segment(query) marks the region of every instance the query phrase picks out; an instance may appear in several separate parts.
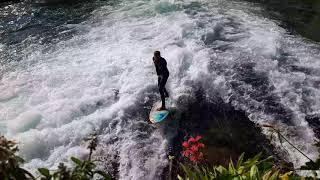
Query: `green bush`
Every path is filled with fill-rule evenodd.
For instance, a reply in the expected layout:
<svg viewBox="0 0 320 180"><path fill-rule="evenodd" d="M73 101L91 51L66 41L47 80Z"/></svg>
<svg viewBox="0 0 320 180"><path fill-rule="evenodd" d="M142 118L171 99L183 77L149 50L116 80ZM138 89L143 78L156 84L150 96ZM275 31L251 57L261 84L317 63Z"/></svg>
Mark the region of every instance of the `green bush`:
<svg viewBox="0 0 320 180"><path fill-rule="evenodd" d="M88 180L93 179L95 175L103 177L99 179L107 180L111 179L111 176L104 172L96 169L95 163L91 160L92 152L96 149L97 143L97 137L98 136L94 135L88 138L89 142L88 148L90 151L89 156L87 160L81 160L72 156L71 159L75 165L73 168L67 168L63 163L59 163L58 170L52 171L46 168L39 168L40 176L36 178L28 171L20 167L24 161L22 158L17 155L18 149L17 144L13 141L7 140L4 136L0 136L0 180L27 180L31 179L33 180L38 179L45 180Z"/></svg>
<svg viewBox="0 0 320 180"><path fill-rule="evenodd" d="M91 161L92 152L96 149L98 140L96 134L94 134L85 140L89 141L89 143L88 147L87 147L90 151L88 159L83 161L77 158L73 157L71 157L71 159L75 165L72 169L68 170L66 166L62 163L59 164L58 169L57 171L52 172L52 175L49 170L45 168L39 168L38 170L42 176L40 180L88 180L93 179L95 175L100 175L104 180L108 180L112 178L105 172L99 170L95 170L96 166L92 160Z"/></svg>
<svg viewBox="0 0 320 180"><path fill-rule="evenodd" d="M281 179L285 180L289 179L299 179L298 175L293 177L292 172L282 173L273 166L274 163L272 157L269 157L265 159L261 159L261 153L252 158L245 161L243 161L244 154L242 154L238 160L236 164L234 164L231 159L228 167L220 166L222 165L210 167L206 166L195 166L185 165L181 164L184 174L182 175L178 175L178 180L211 180L215 179L228 180L276 180Z"/></svg>
<svg viewBox="0 0 320 180"><path fill-rule="evenodd" d="M88 148L90 151L89 156L87 160L81 160L71 156L71 160L74 164L73 168L68 168L62 163L59 164L58 169L53 171L45 168L39 168L40 177L36 178L28 171L20 167L24 161L22 158L17 155L18 147L14 141L7 140L4 136L0 136L0 180L25 180L29 179L36 180L34 179L49 180L90 180L100 176L100 179L108 180L112 177L104 172L96 169L95 162L91 160L92 152L96 149L97 143L97 136L94 135L87 139L89 142ZM223 180L275 180L282 179L280 180L311 179L316 179L316 173L314 172L314 177L305 178L295 175L293 171L287 172L282 172L278 169L282 167L276 167L272 157L262 159L261 153L252 158L244 161L244 153L240 156L236 164L231 159L227 167L220 165L211 167L203 165L199 165L198 163L192 164L181 164L182 173L176 177L180 180L210 180L214 179ZM300 169L310 170L320 170L320 157L318 160L309 162L304 166ZM174 157L170 157L170 170L171 168Z"/></svg>
<svg viewBox="0 0 320 180"><path fill-rule="evenodd" d="M45 168L39 168L38 170L41 174L42 175L41 180L88 180L93 179L94 175L99 175L103 177L104 180L108 180L112 178L111 177L103 171L95 170L96 166L93 161L85 160L83 161L77 158L73 157L71 157L71 159L75 164L74 168L70 170L68 170L66 166L62 163L59 164L58 169L57 171L54 171L51 175L49 170Z"/></svg>
<svg viewBox="0 0 320 180"><path fill-rule="evenodd" d="M15 142L13 141L7 140L4 136L0 136L0 179L3 180L18 180L31 179L35 179L33 175L26 170L20 167L20 165L25 161L20 157L15 154L18 152L18 148Z"/></svg>

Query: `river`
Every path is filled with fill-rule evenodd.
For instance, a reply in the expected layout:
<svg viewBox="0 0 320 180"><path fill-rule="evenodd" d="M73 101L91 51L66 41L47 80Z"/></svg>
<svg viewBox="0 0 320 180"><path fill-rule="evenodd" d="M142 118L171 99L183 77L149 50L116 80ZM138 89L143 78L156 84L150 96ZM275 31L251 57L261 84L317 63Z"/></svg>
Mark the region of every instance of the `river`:
<svg viewBox="0 0 320 180"><path fill-rule="evenodd" d="M225 133L232 143L228 142L230 147L237 146L239 151L250 151L244 147L248 137L252 148L261 139L274 147L272 151L283 155L284 159L293 163L296 168L308 161L286 142L281 143L277 138L270 138L270 132L261 124L271 124L277 128L294 144L311 158L318 157L317 148L313 145L319 134L320 98L320 45L306 36L294 32L282 21L266 13L266 7L261 4L243 1L212 0L192 1L172 1L138 0L104 1L95 0L65 5L45 5L33 4L28 1L0 4L0 91L0 132L20 142L19 146L21 154L27 161L25 167L29 169L40 167L55 168L59 162L67 162L70 156L84 157L89 154L82 140L93 132L98 133L100 143L94 155L104 160L99 166L108 170L113 169L119 179L161 179L168 164L167 155L173 140L181 129L189 134L204 133L204 124L214 124L215 136ZM148 121L148 113L152 105L158 98L155 70L151 59L154 50L159 50L167 60L170 73L167 87L176 106L177 116L175 128L165 130L151 125ZM247 131L260 133L259 137L249 133L242 141L237 141L237 136Z"/></svg>

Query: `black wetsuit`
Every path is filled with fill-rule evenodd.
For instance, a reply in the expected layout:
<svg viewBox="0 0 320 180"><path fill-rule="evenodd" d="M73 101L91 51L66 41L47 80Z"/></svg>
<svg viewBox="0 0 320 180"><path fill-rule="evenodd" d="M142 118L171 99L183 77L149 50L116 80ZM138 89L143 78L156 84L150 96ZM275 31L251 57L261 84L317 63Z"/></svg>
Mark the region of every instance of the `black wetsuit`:
<svg viewBox="0 0 320 180"><path fill-rule="evenodd" d="M169 97L169 95L165 87L167 80L169 76L169 72L167 68L167 63L165 59L161 57L160 58L157 62L154 57L153 60L156 68L156 72L158 76L158 86L161 97L162 103L162 107L165 107L165 98L168 97Z"/></svg>

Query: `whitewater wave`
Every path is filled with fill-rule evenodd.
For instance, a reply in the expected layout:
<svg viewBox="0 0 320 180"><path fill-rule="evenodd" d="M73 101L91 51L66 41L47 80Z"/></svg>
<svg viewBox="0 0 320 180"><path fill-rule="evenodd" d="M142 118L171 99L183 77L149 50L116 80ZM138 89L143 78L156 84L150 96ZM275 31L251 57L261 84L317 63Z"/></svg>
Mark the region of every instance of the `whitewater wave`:
<svg viewBox="0 0 320 180"><path fill-rule="evenodd" d="M0 102L1 131L20 142L21 153L27 160L26 167L32 169L44 166L54 168L62 161L66 162L70 156L86 157L88 153L81 141L94 131L99 133L100 144L96 154L105 158L107 164L117 161L119 179L159 179L168 163L166 156L169 142L173 135L163 135L160 129L154 127L147 122L148 112L152 104L157 98L156 76L151 58L154 50L159 50L167 60L170 73L168 88L174 101L186 94L192 94L194 84L201 86L209 102L218 94L226 103L230 103L236 108L246 112L251 120L257 124L270 123L280 129L291 141L313 159L318 155L313 143L316 137L305 118L320 112L319 70L320 46L299 37L290 35L276 23L256 13L260 8L247 3L224 1L180 1L176 2L164 1L124 1L115 6L106 5L93 11L91 16L85 22L71 25L78 32L69 39L38 46L38 43L21 50L25 54L20 62L7 63L3 68L0 86L1 91ZM286 143L280 145L277 140L272 142L281 150L287 149L287 158L297 166L301 165L307 160Z"/></svg>

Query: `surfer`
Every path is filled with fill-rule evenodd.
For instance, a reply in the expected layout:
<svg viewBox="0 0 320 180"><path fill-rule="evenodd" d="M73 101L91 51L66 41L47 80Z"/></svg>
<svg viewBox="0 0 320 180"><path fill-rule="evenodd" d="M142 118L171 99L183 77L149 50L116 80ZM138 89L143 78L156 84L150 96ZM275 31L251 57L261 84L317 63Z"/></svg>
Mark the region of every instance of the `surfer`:
<svg viewBox="0 0 320 180"><path fill-rule="evenodd" d="M161 107L157 109L158 111L162 110L166 110L165 102L165 98L168 97L169 97L169 95L165 87L167 80L169 76L169 72L167 68L167 63L165 59L160 55L160 51L155 51L154 54L153 61L155 65L157 76L158 74L158 86L161 98L162 103Z"/></svg>

